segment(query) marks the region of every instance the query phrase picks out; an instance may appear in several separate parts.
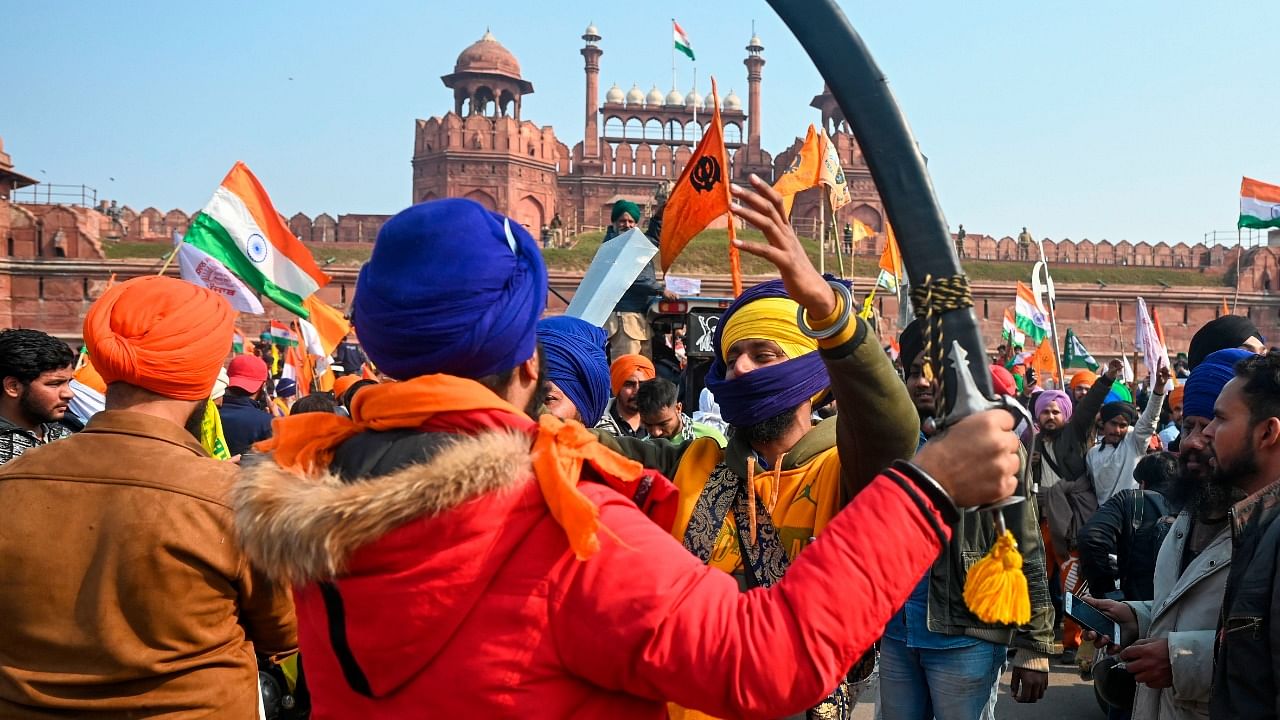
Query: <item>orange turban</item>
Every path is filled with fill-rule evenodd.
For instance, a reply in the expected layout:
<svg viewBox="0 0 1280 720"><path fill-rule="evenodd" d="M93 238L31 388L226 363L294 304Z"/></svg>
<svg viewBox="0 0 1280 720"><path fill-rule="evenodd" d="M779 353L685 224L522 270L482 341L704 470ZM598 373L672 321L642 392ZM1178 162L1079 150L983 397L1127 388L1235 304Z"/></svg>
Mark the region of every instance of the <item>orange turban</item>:
<svg viewBox="0 0 1280 720"><path fill-rule="evenodd" d="M361 379L360 375L348 374L335 379L333 386L333 393L340 404L344 395L353 385Z"/></svg>
<svg viewBox="0 0 1280 720"><path fill-rule="evenodd" d="M201 400L208 398L230 347L236 313L225 299L205 288L176 279L160 276L146 276L121 283L107 291L91 306L84 322L84 338L94 365L106 383L124 382L176 400Z"/></svg>
<svg viewBox="0 0 1280 720"><path fill-rule="evenodd" d="M644 380L650 380L656 378L656 371L652 362L647 358L638 354L629 354L618 357L610 366L610 377L612 393L616 395L626 381L630 379L638 370L644 374Z"/></svg>
<svg viewBox="0 0 1280 720"><path fill-rule="evenodd" d="M1098 377L1094 372L1087 370L1080 370L1071 377L1069 384L1070 389L1073 390L1083 386L1091 386L1097 381Z"/></svg>
<svg viewBox="0 0 1280 720"><path fill-rule="evenodd" d="M1185 388L1184 384L1175 386L1170 392L1168 399L1168 407L1171 408L1179 406L1183 404L1183 400Z"/></svg>

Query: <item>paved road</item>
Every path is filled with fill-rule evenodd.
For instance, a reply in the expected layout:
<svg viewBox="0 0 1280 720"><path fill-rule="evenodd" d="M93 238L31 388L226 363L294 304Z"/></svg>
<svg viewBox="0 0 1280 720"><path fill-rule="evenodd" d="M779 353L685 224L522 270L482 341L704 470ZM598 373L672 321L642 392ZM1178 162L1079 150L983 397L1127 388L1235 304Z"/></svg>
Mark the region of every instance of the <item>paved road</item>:
<svg viewBox="0 0 1280 720"><path fill-rule="evenodd" d="M1050 686L1044 699L1034 704L1020 704L1013 701L1007 684L1008 672L1004 678L996 712L996 720L1103 720L1104 716L1099 709L1095 699L1091 682L1083 681L1071 668L1054 665L1051 671ZM874 720L875 716L873 702L861 700L855 710L854 720Z"/></svg>

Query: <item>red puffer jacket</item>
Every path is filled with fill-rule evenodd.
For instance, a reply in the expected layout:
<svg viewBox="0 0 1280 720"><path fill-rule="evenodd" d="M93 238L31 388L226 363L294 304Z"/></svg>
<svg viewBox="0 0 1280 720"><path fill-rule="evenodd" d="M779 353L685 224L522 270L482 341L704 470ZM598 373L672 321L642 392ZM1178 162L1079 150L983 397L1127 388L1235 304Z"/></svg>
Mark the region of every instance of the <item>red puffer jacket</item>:
<svg viewBox="0 0 1280 720"><path fill-rule="evenodd" d="M874 480L797 559L777 586L742 593L732 576L703 565L626 498L603 485L585 482L579 487L600 507L602 549L587 562L576 560L530 474L528 437L493 433L451 443L428 461L347 485L332 476L301 478L267 462L246 472L236 492L237 517L244 545L262 570L294 583L301 651L317 718L664 718L666 700L719 716L772 718L802 711L820 701L871 643L939 553L948 532L932 505L887 475Z"/></svg>

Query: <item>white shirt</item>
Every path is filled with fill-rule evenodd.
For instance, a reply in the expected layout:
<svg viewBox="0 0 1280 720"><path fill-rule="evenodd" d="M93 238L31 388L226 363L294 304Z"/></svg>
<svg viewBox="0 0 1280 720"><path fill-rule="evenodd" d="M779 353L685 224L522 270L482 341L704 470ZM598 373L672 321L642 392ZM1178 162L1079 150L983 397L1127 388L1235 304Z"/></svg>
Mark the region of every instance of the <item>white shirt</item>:
<svg viewBox="0 0 1280 720"><path fill-rule="evenodd" d="M1086 453L1086 461L1099 506L1122 490L1139 488L1133 473L1137 463L1146 453L1150 440L1155 433L1155 424L1163 405L1164 395L1153 393L1137 422L1118 445L1108 446L1100 441Z"/></svg>

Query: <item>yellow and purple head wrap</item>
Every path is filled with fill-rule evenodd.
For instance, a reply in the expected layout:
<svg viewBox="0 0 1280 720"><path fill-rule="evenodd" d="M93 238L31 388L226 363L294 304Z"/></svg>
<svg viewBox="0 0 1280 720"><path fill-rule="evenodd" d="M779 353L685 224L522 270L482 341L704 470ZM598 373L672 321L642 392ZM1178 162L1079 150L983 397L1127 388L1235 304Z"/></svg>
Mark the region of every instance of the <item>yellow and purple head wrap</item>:
<svg viewBox="0 0 1280 720"><path fill-rule="evenodd" d="M788 297L781 280L773 280L746 290L726 311L717 327L715 341L716 355L705 382L720 405L722 417L732 425L744 428L793 410L807 399L816 403L826 394L830 383L825 365L817 352L817 341L804 335L797 325L798 304ZM759 368L728 380L726 354L733 344L748 338L769 340L778 344L788 359L784 362Z"/></svg>

